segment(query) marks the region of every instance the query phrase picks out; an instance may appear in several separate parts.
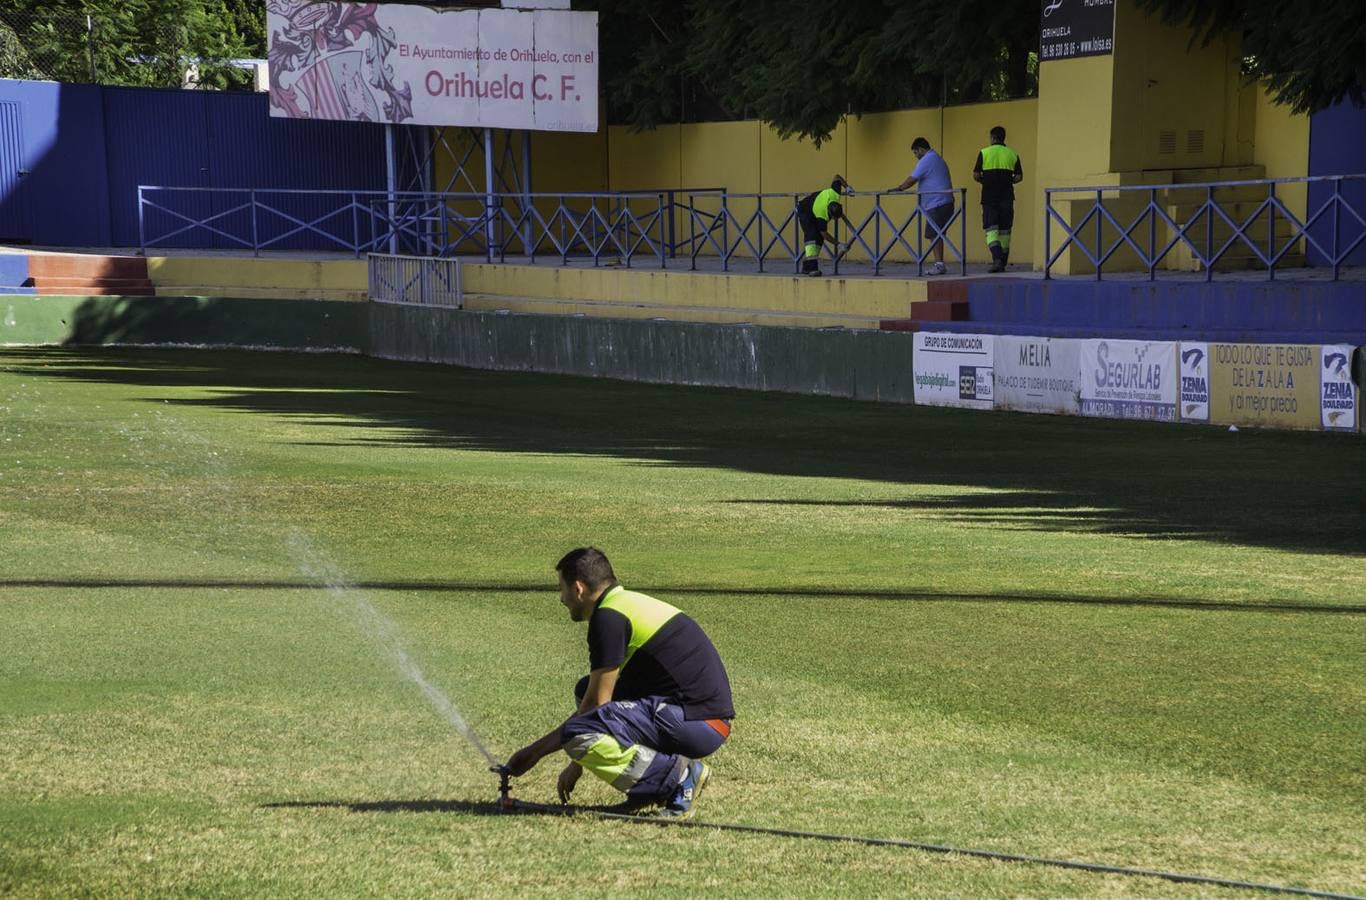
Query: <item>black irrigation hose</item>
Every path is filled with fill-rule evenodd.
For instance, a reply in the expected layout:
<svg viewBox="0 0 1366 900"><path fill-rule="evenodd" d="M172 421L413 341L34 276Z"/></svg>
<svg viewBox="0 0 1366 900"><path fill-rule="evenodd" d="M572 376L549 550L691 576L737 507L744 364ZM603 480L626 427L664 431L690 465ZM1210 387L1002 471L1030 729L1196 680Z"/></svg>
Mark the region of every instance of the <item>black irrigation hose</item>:
<svg viewBox="0 0 1366 900"><path fill-rule="evenodd" d="M726 823L641 816L588 807L557 806L510 799L508 810L568 815L587 813L601 818L659 825L671 825L837 842L847 842L867 845L905 848L937 853L956 854L1008 862L1017 862L1128 876L1158 878L1181 883L1190 883L1339 900L1366 900L1361 896L1207 876L1039 857L900 840L848 835L842 835Z"/></svg>

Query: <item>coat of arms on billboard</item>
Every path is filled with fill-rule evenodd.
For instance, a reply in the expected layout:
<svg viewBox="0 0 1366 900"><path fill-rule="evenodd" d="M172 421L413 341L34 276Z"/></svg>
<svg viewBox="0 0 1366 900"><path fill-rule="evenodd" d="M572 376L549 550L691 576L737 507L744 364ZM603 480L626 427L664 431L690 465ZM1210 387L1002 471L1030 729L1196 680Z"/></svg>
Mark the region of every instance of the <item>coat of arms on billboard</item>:
<svg viewBox="0 0 1366 900"><path fill-rule="evenodd" d="M283 23L283 28L272 27L269 46L270 105L284 117L397 123L412 118L412 92L408 83L395 84L392 67L386 60L397 44L393 30L382 28L376 19L377 4L268 0L271 24Z"/></svg>

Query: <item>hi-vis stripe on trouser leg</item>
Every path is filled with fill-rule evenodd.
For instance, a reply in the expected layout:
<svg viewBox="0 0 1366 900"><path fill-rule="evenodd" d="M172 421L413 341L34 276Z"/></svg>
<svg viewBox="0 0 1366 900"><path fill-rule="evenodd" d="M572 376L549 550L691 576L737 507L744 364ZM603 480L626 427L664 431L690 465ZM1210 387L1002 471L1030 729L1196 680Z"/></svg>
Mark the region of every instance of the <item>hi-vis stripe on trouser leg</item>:
<svg viewBox="0 0 1366 900"><path fill-rule="evenodd" d="M597 777L623 792L629 791L645 774L656 755L656 750L638 745L624 746L609 734L588 733L573 738L563 746L568 756Z"/></svg>

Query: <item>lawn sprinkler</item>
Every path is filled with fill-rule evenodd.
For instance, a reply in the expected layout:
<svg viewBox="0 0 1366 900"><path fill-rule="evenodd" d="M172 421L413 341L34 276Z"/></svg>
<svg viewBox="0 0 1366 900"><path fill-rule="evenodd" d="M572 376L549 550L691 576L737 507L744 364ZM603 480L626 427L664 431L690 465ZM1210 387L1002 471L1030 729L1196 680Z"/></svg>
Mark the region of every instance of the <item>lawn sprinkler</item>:
<svg viewBox="0 0 1366 900"><path fill-rule="evenodd" d="M510 773L506 766L500 765L490 766L490 771L499 776L499 795L497 803L499 811L511 811L515 806L515 802L510 795Z"/></svg>

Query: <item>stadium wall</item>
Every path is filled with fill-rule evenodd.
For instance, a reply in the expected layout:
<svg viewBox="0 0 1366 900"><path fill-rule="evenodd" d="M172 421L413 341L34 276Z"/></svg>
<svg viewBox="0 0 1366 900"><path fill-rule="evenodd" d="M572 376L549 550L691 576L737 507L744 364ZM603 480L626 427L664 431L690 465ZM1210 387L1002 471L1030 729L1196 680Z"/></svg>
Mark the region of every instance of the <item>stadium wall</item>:
<svg viewBox="0 0 1366 900"><path fill-rule="evenodd" d="M350 123L302 122L270 118L265 94L113 87L0 79L0 131L9 117L17 124L13 141L0 142L0 165L32 173L11 182L0 178L0 239L49 246L94 247L139 245L137 191L138 184L184 187L379 190L385 187L384 130ZM186 206L184 211L207 216L243 202L205 196L199 206ZM160 246L212 247L223 241L203 231ZM278 244L274 249L312 249L322 246L316 238L303 233ZM264 221L263 240L291 226ZM291 209L298 216L308 208Z"/></svg>
<svg viewBox="0 0 1366 900"><path fill-rule="evenodd" d="M1178 340L1144 337L1128 340L1114 333L1073 339L1030 332L828 331L774 327L503 314L395 304L201 298L49 297L0 295L0 346L202 346L359 352L382 358L478 368L844 397L861 400L1175 422L1357 432L1363 427L1359 411L1363 360L1359 344L1340 341L1244 341L1214 334L1182 335Z"/></svg>
<svg viewBox="0 0 1366 900"><path fill-rule="evenodd" d="M740 325L636 321L619 319L505 315L416 306L371 304L370 355L388 359L449 364L484 369L589 376L635 381L814 394L884 402L912 403L911 335L876 331L832 331Z"/></svg>

